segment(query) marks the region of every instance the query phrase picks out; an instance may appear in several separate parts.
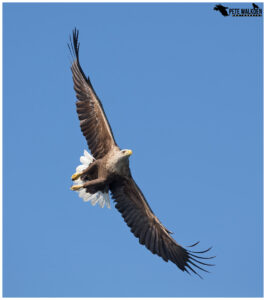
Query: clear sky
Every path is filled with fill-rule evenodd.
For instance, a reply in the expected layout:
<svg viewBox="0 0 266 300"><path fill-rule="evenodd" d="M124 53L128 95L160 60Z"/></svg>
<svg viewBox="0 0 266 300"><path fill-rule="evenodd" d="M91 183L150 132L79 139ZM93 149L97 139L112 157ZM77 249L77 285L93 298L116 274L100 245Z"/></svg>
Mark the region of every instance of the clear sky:
<svg viewBox="0 0 266 300"><path fill-rule="evenodd" d="M263 19L258 17L225 17L213 10L214 4L4 4L3 37L4 86L3 115L4 186L3 199L3 287L4 297L97 297L148 296L152 297L263 296L263 213L262 190L263 50ZM217 255L210 274L203 274L204 280L184 273L171 263L166 263L139 244L112 203L111 211L82 202L76 192L70 191L71 177L87 144L81 133L75 109L75 101L67 43L70 33L75 26L80 30L80 60L85 73L90 75L93 85L102 102L119 146L133 150L130 162L133 175L153 210L165 226L174 232L174 239L185 246L200 240L199 251L213 245L212 255ZM226 5L232 7L250 7L250 3Z"/></svg>

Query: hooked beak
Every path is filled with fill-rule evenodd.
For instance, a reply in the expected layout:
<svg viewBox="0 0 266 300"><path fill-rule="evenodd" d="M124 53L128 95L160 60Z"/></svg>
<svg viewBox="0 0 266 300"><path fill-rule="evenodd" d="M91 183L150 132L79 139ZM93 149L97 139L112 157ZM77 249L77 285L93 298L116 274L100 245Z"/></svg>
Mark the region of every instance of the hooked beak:
<svg viewBox="0 0 266 300"><path fill-rule="evenodd" d="M131 151L133 150L127 150L126 154L127 156L131 156L133 152Z"/></svg>

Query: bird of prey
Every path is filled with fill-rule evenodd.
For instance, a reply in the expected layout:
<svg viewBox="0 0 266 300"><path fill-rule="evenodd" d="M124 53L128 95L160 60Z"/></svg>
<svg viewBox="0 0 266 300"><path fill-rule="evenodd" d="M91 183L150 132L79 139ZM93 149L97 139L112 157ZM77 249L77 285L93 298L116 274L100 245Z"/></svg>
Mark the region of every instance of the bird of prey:
<svg viewBox="0 0 266 300"><path fill-rule="evenodd" d="M85 137L92 156L85 150L84 155L80 158L82 165L78 166L75 174L71 175L74 184L70 189L78 192L80 197L85 201L90 201L94 206L97 202L102 208L105 204L110 208L109 190L116 204L115 206L122 215L127 225L131 228L131 232L139 239L139 243L144 245L154 254L158 254L165 262L170 261L177 265L182 271L192 272L200 276L195 270L195 268L208 272L200 265L209 266L213 265L201 260L214 258L201 255L211 249L201 251L194 251L186 249L180 245L172 238L171 233L160 221L153 212L140 189L137 185L132 177L129 165L129 158L133 151L127 149L121 150L116 143L113 134L112 130L106 116L101 102L97 96L93 88L89 77L86 77L80 65L79 56L79 47L80 45L78 41L79 31L74 28L72 39L70 36L70 44L68 44L73 60L71 68L76 96L76 107L82 133ZM196 246L197 243L188 247Z"/></svg>
<svg viewBox="0 0 266 300"><path fill-rule="evenodd" d="M214 9L214 10L219 11L220 11L220 13L224 16L229 16L229 15L226 9L229 7L224 7L223 5L219 4L215 6Z"/></svg>
<svg viewBox="0 0 266 300"><path fill-rule="evenodd" d="M255 9L259 9L258 5L257 5L254 3L252 3L253 8Z"/></svg>

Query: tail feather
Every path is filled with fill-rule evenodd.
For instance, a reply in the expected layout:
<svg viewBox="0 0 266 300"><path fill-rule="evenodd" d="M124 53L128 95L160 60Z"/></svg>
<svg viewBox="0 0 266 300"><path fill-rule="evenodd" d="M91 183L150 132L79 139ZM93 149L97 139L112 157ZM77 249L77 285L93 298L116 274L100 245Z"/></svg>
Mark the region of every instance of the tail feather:
<svg viewBox="0 0 266 300"><path fill-rule="evenodd" d="M103 192L99 191L94 194L91 194L86 191L86 189L81 189L77 191L79 195L79 197L83 199L84 202L89 202L89 200L94 207L97 203L98 203L100 207L104 207L105 204L109 209L110 207L110 200L109 193L107 192ZM76 172L81 172L89 166L94 160L93 156L91 156L85 149L84 152L84 156L80 156L80 162L83 163L76 168ZM80 185L84 183L81 178L79 178L73 182L77 185Z"/></svg>

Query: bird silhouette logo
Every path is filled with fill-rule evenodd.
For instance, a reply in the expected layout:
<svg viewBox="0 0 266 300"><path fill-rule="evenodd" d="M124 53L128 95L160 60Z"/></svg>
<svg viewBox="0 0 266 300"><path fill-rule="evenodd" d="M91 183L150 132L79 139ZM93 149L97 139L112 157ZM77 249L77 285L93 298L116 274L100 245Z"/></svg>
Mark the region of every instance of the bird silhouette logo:
<svg viewBox="0 0 266 300"><path fill-rule="evenodd" d="M228 9L228 7L224 7L223 5L219 4L217 4L214 8L214 10L218 11L224 16L229 16L229 15L226 9Z"/></svg>
<svg viewBox="0 0 266 300"><path fill-rule="evenodd" d="M237 17L261 17L262 15L262 10L257 4L253 3L250 3L250 5L252 4L252 8L250 7L243 8L241 7L226 7L221 4L216 4L213 9L216 11L219 11L224 17L228 16Z"/></svg>

